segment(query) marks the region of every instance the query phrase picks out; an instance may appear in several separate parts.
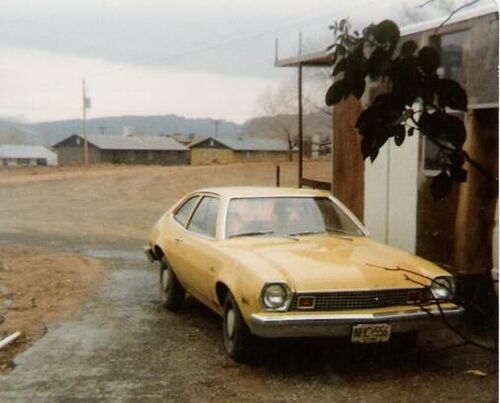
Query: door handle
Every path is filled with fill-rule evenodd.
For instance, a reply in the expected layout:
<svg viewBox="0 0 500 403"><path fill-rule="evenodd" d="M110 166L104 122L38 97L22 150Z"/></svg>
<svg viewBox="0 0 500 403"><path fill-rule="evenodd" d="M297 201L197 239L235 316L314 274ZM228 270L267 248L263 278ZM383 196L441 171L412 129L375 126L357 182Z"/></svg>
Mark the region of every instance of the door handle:
<svg viewBox="0 0 500 403"><path fill-rule="evenodd" d="M174 238L175 242L178 243L182 242L184 240L181 238Z"/></svg>

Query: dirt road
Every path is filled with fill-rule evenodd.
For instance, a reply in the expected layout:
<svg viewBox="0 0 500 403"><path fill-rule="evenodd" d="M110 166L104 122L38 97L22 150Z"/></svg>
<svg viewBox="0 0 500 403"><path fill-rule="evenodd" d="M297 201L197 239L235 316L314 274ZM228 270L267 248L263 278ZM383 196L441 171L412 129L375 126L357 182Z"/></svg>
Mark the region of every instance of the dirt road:
<svg viewBox="0 0 500 403"><path fill-rule="evenodd" d="M148 229L161 213L184 193L199 187L239 184L273 185L275 167L269 163L209 167L117 167L65 170L0 170L0 242L4 247L27 246L42 248L58 253L72 253L102 261L105 280L93 298L84 304L80 311L61 321L49 324L47 333L29 349L15 358L16 368L0 377L0 401L159 401L351 401L362 402L411 401L497 401L497 356L468 346L443 348L459 341L447 332L439 331L422 337L418 351L402 355L388 347L357 347L333 340L315 340L275 341L263 343L259 354L247 365L235 364L223 354L219 318L192 300L177 314L163 312L158 308L157 271L143 257L141 251ZM326 180L327 163L318 163L305 166L309 176ZM283 184L294 185L295 166L284 164ZM467 374L471 368L486 372L486 378Z"/></svg>

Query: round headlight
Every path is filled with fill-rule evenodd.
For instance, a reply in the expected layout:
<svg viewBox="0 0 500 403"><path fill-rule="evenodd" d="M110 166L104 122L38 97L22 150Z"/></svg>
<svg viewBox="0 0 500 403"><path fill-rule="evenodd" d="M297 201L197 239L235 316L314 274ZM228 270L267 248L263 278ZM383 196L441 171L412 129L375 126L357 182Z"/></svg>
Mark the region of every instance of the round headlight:
<svg viewBox="0 0 500 403"><path fill-rule="evenodd" d="M436 299L450 299L453 297L454 289L454 285L452 277L438 277L433 280L430 288L433 296Z"/></svg>
<svg viewBox="0 0 500 403"><path fill-rule="evenodd" d="M283 308L286 306L288 298L288 292L284 285L280 284L272 284L267 286L263 292L262 297L262 302L265 307L269 309L278 309Z"/></svg>

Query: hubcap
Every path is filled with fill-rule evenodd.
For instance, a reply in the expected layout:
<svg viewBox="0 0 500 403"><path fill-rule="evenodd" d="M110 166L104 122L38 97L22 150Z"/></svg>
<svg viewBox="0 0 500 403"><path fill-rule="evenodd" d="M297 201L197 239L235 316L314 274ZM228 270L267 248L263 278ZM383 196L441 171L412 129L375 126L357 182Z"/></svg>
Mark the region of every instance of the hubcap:
<svg viewBox="0 0 500 403"><path fill-rule="evenodd" d="M226 317L226 324L227 334L229 338L232 338L234 333L235 323L235 316L234 311L233 309L229 309L227 312Z"/></svg>

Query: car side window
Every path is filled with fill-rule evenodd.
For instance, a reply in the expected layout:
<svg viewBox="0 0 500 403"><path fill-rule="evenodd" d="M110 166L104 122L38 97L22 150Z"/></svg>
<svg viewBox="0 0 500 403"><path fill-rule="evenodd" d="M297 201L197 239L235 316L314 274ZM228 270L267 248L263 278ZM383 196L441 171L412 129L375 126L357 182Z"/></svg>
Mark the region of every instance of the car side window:
<svg viewBox="0 0 500 403"><path fill-rule="evenodd" d="M187 228L190 231L203 235L215 238L216 234L216 225L219 199L214 197L205 196L198 205L192 216Z"/></svg>
<svg viewBox="0 0 500 403"><path fill-rule="evenodd" d="M194 206L199 199L199 196L194 196L184 202L184 204L179 208L178 209L174 215L174 219L178 222L183 226L185 226L188 218Z"/></svg>

